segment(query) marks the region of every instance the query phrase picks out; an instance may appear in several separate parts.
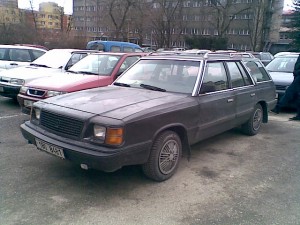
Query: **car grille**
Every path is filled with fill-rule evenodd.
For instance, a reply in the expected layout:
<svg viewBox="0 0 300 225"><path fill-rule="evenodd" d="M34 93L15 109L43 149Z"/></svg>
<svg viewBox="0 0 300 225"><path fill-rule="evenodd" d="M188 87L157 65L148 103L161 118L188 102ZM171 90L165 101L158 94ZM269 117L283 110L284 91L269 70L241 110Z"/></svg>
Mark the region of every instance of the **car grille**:
<svg viewBox="0 0 300 225"><path fill-rule="evenodd" d="M42 110L40 118L40 124L46 128L57 133L64 135L71 136L77 138L79 138L83 128L84 124L84 122L74 118L68 117L50 112Z"/></svg>
<svg viewBox="0 0 300 225"><path fill-rule="evenodd" d="M275 85L276 89L277 90L281 90L285 91L287 87L288 86L280 85Z"/></svg>
<svg viewBox="0 0 300 225"><path fill-rule="evenodd" d="M31 96L39 96L40 97L44 95L45 93L45 91L33 89L28 89L28 90L27 94Z"/></svg>

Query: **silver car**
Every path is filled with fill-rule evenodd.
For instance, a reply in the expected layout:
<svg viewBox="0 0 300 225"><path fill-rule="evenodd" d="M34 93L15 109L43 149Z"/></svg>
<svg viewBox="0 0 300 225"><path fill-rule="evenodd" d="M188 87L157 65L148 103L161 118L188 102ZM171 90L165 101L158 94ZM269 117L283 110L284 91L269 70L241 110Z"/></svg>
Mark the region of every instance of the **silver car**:
<svg viewBox="0 0 300 225"><path fill-rule="evenodd" d="M283 95L284 95L286 90L293 80L294 79L293 72L295 64L300 53L293 52L287 52L289 53L280 54L275 57L266 67L274 82L276 87L276 92L279 100ZM293 107L293 105L290 106Z"/></svg>

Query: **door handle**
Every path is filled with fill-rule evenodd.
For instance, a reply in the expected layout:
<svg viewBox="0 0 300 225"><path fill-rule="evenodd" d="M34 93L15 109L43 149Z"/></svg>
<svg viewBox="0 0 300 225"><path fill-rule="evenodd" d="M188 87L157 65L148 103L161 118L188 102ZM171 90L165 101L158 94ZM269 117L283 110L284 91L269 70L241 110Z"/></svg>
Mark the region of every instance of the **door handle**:
<svg viewBox="0 0 300 225"><path fill-rule="evenodd" d="M234 101L234 99L228 99L227 102L229 103Z"/></svg>
<svg viewBox="0 0 300 225"><path fill-rule="evenodd" d="M10 65L15 66L19 65L16 63L10 63Z"/></svg>
<svg viewBox="0 0 300 225"><path fill-rule="evenodd" d="M255 95L255 93L250 94L251 97L254 97Z"/></svg>

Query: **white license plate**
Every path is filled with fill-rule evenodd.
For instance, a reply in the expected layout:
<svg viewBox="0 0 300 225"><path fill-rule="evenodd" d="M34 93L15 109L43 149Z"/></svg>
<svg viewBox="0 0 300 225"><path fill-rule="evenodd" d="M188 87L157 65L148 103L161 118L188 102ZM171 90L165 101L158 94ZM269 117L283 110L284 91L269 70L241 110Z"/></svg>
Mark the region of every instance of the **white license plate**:
<svg viewBox="0 0 300 225"><path fill-rule="evenodd" d="M57 156L63 159L65 159L64 153L62 148L54 145L49 144L41 140L36 138L35 141L36 139L36 144L38 149L44 151L45 151L49 153Z"/></svg>
<svg viewBox="0 0 300 225"><path fill-rule="evenodd" d="M4 92L4 89L1 85L0 88L0 92Z"/></svg>
<svg viewBox="0 0 300 225"><path fill-rule="evenodd" d="M24 100L24 106L27 107L31 108L34 102L29 100Z"/></svg>

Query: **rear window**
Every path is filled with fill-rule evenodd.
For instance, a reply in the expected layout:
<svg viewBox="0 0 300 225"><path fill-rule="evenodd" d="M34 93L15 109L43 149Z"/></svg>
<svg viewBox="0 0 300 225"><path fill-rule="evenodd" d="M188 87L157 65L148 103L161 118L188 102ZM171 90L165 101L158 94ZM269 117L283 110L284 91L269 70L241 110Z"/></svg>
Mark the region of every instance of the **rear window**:
<svg viewBox="0 0 300 225"><path fill-rule="evenodd" d="M270 78L267 72L261 64L262 63L251 61L250 61L245 64L249 70L251 75L252 75L253 79L257 82L269 81L270 79Z"/></svg>

